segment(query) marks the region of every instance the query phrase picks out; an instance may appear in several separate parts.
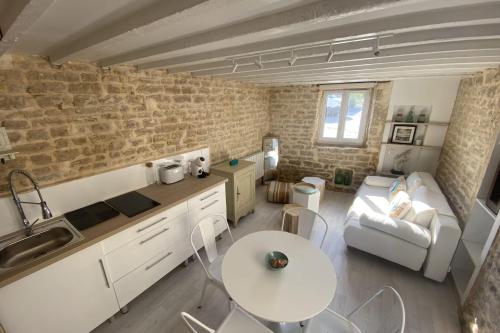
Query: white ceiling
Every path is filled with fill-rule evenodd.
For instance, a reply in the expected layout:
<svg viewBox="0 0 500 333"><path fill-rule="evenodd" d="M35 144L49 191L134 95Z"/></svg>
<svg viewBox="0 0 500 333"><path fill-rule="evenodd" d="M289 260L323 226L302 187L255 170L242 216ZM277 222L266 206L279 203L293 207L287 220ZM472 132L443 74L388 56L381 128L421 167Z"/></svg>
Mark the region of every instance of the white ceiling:
<svg viewBox="0 0 500 333"><path fill-rule="evenodd" d="M111 66L124 63L137 65L139 69L165 68L171 72L190 72L194 75L207 75L266 84L313 83L378 80L418 76L463 75L500 64L500 1L488 0L279 0L82 0L0 0L0 25L3 35L0 45L0 55L5 52L47 55L55 65L74 60L94 61L103 66ZM380 56L374 56L376 36L380 36ZM334 51L333 62L327 62L331 42ZM293 51L298 59L292 66L288 65ZM233 74L233 63L239 64ZM262 61L263 69L256 62Z"/></svg>

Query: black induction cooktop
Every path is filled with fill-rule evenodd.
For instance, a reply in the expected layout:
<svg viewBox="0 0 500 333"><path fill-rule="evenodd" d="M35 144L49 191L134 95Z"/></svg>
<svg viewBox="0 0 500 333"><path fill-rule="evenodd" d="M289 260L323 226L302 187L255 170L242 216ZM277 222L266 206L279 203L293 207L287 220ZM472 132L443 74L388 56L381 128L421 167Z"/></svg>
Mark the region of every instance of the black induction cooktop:
<svg viewBox="0 0 500 333"><path fill-rule="evenodd" d="M83 230L105 221L114 217L118 216L120 213L110 206L104 202L100 201L93 204L64 214L66 218L75 228L79 230Z"/></svg>
<svg viewBox="0 0 500 333"><path fill-rule="evenodd" d="M161 204L135 191L132 191L110 199L106 200L105 203L106 203L123 214L129 217L132 217L155 207Z"/></svg>

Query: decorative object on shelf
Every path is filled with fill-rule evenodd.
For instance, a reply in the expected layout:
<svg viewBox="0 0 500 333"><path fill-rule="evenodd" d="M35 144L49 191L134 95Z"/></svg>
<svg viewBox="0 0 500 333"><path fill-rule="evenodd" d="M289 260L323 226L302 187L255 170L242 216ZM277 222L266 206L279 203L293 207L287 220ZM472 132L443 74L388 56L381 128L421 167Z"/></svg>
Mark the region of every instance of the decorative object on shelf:
<svg viewBox="0 0 500 333"><path fill-rule="evenodd" d="M233 159L229 161L229 165L232 166L236 166L238 164L238 160L237 159Z"/></svg>
<svg viewBox="0 0 500 333"><path fill-rule="evenodd" d="M400 107L397 112L394 119L395 122L404 122L404 108Z"/></svg>
<svg viewBox="0 0 500 333"><path fill-rule="evenodd" d="M412 106L406 117L406 120L404 120L408 123L413 123L415 121L414 117L415 113L414 110L414 106Z"/></svg>
<svg viewBox="0 0 500 333"><path fill-rule="evenodd" d="M422 144L423 146L423 136L420 136L416 137L415 141L415 145L421 146Z"/></svg>
<svg viewBox="0 0 500 333"><path fill-rule="evenodd" d="M392 120L393 122L420 123L425 123L429 122L431 110L432 110L432 105L395 105L393 108L393 115Z"/></svg>
<svg viewBox="0 0 500 333"><path fill-rule="evenodd" d="M393 168L391 169L391 173L399 175L404 175L404 170L403 172L406 163L408 162L410 153L411 153L411 149L408 149L396 155L393 160Z"/></svg>
<svg viewBox="0 0 500 333"><path fill-rule="evenodd" d="M427 116L424 110L422 110L419 115L417 119L417 122L420 123L426 123L427 121Z"/></svg>
<svg viewBox="0 0 500 333"><path fill-rule="evenodd" d="M391 141L392 143L407 144L408 144L412 145L415 134L417 126L415 125L394 125L394 127Z"/></svg>

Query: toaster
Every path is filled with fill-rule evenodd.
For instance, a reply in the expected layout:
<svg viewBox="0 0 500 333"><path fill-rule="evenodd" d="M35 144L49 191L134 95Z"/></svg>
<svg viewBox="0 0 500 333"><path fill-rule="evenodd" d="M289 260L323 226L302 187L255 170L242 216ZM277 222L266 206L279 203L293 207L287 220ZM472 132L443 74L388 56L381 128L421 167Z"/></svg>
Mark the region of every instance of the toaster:
<svg viewBox="0 0 500 333"><path fill-rule="evenodd" d="M183 167L179 164L169 164L171 165L161 166L159 169L159 173L160 181L165 184L171 184L179 181L183 179L184 177Z"/></svg>

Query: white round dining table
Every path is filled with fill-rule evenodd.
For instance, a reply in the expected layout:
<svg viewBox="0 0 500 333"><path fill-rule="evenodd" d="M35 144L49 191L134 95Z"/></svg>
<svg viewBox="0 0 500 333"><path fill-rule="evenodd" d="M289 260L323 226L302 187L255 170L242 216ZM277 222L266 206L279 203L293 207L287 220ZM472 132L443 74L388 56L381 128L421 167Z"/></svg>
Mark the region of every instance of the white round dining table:
<svg viewBox="0 0 500 333"><path fill-rule="evenodd" d="M335 292L337 283L335 270L329 258L310 241L294 234L281 231L260 231L248 235L240 239L231 246L224 257L222 265L222 277L225 288L233 300L242 308L253 315L262 319L273 322L285 322L289 323L305 321L319 314L332 302ZM289 260L288 264L283 270L271 270L267 265L265 260L266 254L270 251L280 251L286 254Z"/></svg>

